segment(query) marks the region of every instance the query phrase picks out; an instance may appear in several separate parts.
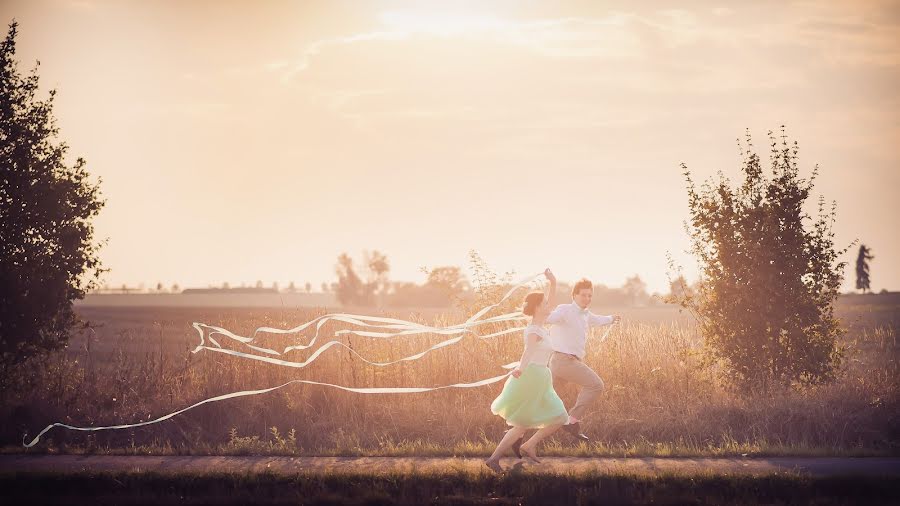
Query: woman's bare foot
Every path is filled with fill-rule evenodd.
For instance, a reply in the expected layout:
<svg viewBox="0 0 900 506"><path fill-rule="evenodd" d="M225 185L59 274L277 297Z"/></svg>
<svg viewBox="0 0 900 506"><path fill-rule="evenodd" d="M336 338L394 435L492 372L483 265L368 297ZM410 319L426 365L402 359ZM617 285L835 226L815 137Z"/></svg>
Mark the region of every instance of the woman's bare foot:
<svg viewBox="0 0 900 506"><path fill-rule="evenodd" d="M534 449L524 444L520 449L521 454L526 458L536 463L541 463L541 460L537 458L536 454L534 453Z"/></svg>
<svg viewBox="0 0 900 506"><path fill-rule="evenodd" d="M499 474L503 472L503 470L498 461L490 459L485 460L484 462L486 466L496 473Z"/></svg>

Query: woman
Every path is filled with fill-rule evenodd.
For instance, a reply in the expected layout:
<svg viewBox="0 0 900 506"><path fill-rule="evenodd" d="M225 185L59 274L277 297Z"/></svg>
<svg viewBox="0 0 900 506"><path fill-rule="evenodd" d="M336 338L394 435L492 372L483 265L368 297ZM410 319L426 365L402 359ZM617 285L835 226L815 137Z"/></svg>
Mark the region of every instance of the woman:
<svg viewBox="0 0 900 506"><path fill-rule="evenodd" d="M525 435L526 430L534 428L541 429L520 447L520 453L535 462L540 462L535 453L537 444L562 426L568 417L564 404L554 390L548 363L553 350L549 342L549 333L542 325L551 311L553 296L556 290L556 278L548 268L544 273L550 282L548 293L532 292L526 296L523 311L525 315L532 316L531 322L524 330L525 346L519 365L507 380L500 395L491 404L492 412L504 418L511 427L502 439L493 453L484 463L495 472L502 472L499 462L501 456Z"/></svg>

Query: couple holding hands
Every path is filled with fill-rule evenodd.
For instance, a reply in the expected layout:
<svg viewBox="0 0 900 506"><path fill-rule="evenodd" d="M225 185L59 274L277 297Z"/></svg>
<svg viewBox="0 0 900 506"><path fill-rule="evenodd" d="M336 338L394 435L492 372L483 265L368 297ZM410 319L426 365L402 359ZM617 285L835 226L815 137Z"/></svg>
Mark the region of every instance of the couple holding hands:
<svg viewBox="0 0 900 506"><path fill-rule="evenodd" d="M523 313L533 318L524 331L525 346L519 365L507 380L500 395L491 404L492 412L504 418L510 427L491 456L484 463L495 472L502 472L499 462L501 456L511 447L519 457L524 456L535 462L540 462L536 455L537 444L560 428L585 442L589 439L581 432L580 422L588 408L602 393L605 383L584 361L586 340L591 326L609 325L620 321L620 315L600 316L589 311L593 293L592 283L585 278L574 284L571 304L561 304L553 309L553 300L556 290L556 278L548 268L544 273L550 282L547 292L532 292L525 297ZM553 387L553 379L575 383L581 388L575 404L568 412ZM530 429L539 429L527 442L523 442L525 434ZM549 332L543 325L551 325Z"/></svg>

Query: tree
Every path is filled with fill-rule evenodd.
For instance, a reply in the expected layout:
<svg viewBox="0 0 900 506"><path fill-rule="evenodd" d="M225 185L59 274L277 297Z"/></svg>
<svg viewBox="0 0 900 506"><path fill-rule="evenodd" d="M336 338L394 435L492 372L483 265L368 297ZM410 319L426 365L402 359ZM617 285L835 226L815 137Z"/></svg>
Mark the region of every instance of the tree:
<svg viewBox="0 0 900 506"><path fill-rule="evenodd" d="M444 266L437 267L428 272L428 277L425 285L439 289L447 294L450 299L457 297L463 292L468 289L468 283L459 266Z"/></svg>
<svg viewBox="0 0 900 506"><path fill-rule="evenodd" d="M622 288L622 290L630 305L634 306L638 305L639 300L641 302L645 301L648 297L646 289L646 283L637 275L636 275L626 279L626 281Z"/></svg>
<svg viewBox="0 0 900 506"><path fill-rule="evenodd" d="M359 304L364 301L363 286L363 282L356 273L353 264L353 260L346 253L342 253L338 258L335 268L338 280L335 292L338 300L342 305Z"/></svg>
<svg viewBox="0 0 900 506"><path fill-rule="evenodd" d="M694 292L692 288L683 275L679 275L676 279L669 281L669 294L664 299L666 302L682 300L692 297Z"/></svg>
<svg viewBox="0 0 900 506"><path fill-rule="evenodd" d="M818 171L816 166L809 181L800 178L797 163L798 143L788 144L783 128L780 142L771 134L771 180L765 175L748 133L742 168L744 182L735 188L720 172L718 182L711 179L697 189L686 166L682 164L687 183L690 221L686 226L691 236L692 250L698 260L701 277L696 293L678 301L698 317L710 357L723 361L733 382L742 386L765 388L776 383L818 383L832 378L844 352L835 341L842 331L832 311L846 263L836 263L838 256L847 250L835 251L832 231L836 206L826 212L824 199L819 198L818 217L807 230L803 221L810 218L803 209Z"/></svg>
<svg viewBox="0 0 900 506"><path fill-rule="evenodd" d="M365 282L353 265L353 260L345 253L340 254L335 268L338 279L335 292L340 303L346 305L353 304L367 306L373 305L377 296L384 296L390 286L388 281L389 263L386 256L376 251L370 253L364 251L364 272Z"/></svg>
<svg viewBox="0 0 900 506"><path fill-rule="evenodd" d="M364 257L368 272L365 296L369 304L373 303L376 296L383 297L389 288L388 277L390 267L386 256L376 250L371 253L364 252Z"/></svg>
<svg viewBox="0 0 900 506"><path fill-rule="evenodd" d="M308 294L310 294L312 289L312 285L310 282L306 282L305 285L305 289Z"/></svg>
<svg viewBox="0 0 900 506"><path fill-rule="evenodd" d="M871 254L871 249L864 245L860 245L858 256L856 262L856 288L861 290L865 293L870 290L869 261L875 258Z"/></svg>
<svg viewBox="0 0 900 506"><path fill-rule="evenodd" d="M17 23L12 22L5 40L0 45L0 360L6 364L19 362L31 355L63 347L80 321L73 311L73 302L98 286L103 269L97 254L102 243L95 243L92 220L106 203L100 197L100 180L95 184L90 183L85 160L79 157L70 167L65 161L68 145L56 139L59 131L52 111L56 90L50 90L48 99L41 101L36 96L39 86L37 66L26 76L20 75L15 58Z"/></svg>

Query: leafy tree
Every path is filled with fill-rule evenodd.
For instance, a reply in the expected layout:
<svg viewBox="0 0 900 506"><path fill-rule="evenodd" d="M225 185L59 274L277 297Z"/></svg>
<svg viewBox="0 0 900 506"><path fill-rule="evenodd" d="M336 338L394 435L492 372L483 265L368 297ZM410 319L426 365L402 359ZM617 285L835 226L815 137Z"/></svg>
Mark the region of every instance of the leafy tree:
<svg viewBox="0 0 900 506"><path fill-rule="evenodd" d="M818 171L816 166L809 181L800 177L797 165L798 143L788 144L783 127L780 143L771 133L771 179L765 175L748 133L742 168L744 182L735 188L720 172L718 181L711 179L697 189L686 166L682 164L687 183L690 221L686 226L691 236L693 252L699 263L701 278L695 293L681 298L679 302L698 316L710 357L724 362L731 380L744 387L765 388L774 384L816 383L832 379L844 351L835 341L842 331L833 313L833 304L838 295L845 263L836 261L847 250L835 251L832 231L836 206L826 211L824 199L819 198L817 218L808 229L803 222L812 218L803 210Z"/></svg>
<svg viewBox="0 0 900 506"><path fill-rule="evenodd" d="M457 297L469 287L468 283L459 266L444 266L437 267L429 271L426 285L439 289L447 294L450 300Z"/></svg>
<svg viewBox="0 0 900 506"><path fill-rule="evenodd" d="M645 301L648 297L646 289L646 283L637 275L626 279L626 281L622 288L624 293L627 298L630 305L635 306L640 302Z"/></svg>
<svg viewBox="0 0 900 506"><path fill-rule="evenodd" d="M73 310L73 302L98 286L102 270L91 220L106 203L100 199L99 182L90 184L85 159L79 158L70 167L65 161L68 145L57 140L58 130L53 113L54 89L46 100L37 99L39 80L36 67L26 76L20 75L15 58L17 23L13 22L0 46L0 360L5 364L19 362L32 355L65 346L72 332L80 322Z"/></svg>
<svg viewBox="0 0 900 506"><path fill-rule="evenodd" d="M864 293L870 290L869 261L875 258L871 254L871 249L864 245L860 245L856 265L856 288L861 289Z"/></svg>
<svg viewBox="0 0 900 506"><path fill-rule="evenodd" d="M354 305L370 306L374 304L377 295L385 295L389 287L388 276L390 267L386 256L377 251L370 253L364 251L363 273L357 273L353 261L345 252L341 254L336 265L336 273L338 277L335 291L339 302L344 305Z"/></svg>
<svg viewBox="0 0 900 506"><path fill-rule="evenodd" d="M667 302L681 300L693 296L693 290L683 275L679 275L676 279L669 281L669 295L663 298Z"/></svg>
<svg viewBox="0 0 900 506"><path fill-rule="evenodd" d="M377 251L370 252L364 252L364 257L368 273L365 294L368 304L374 303L374 296L384 296L389 288L388 277L390 267L387 256Z"/></svg>
<svg viewBox="0 0 900 506"><path fill-rule="evenodd" d="M351 257L343 252L339 257L335 268L338 279L335 292L338 300L342 305L360 304L364 299L363 290L363 282L357 274L353 265L353 261Z"/></svg>

